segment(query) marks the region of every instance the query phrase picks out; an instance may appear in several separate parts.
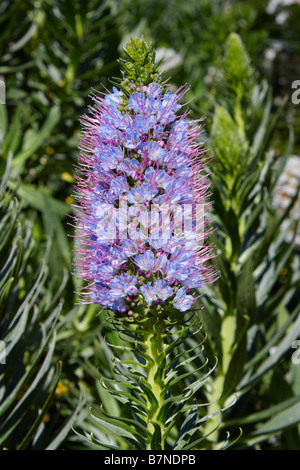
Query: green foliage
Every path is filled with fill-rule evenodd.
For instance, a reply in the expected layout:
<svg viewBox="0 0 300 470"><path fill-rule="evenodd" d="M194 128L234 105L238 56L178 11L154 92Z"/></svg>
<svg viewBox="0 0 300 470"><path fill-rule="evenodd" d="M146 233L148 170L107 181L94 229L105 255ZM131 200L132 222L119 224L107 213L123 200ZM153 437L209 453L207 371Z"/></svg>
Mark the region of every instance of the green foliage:
<svg viewBox="0 0 300 470"><path fill-rule="evenodd" d="M120 39L109 4L101 0L90 0L84 3L77 0L73 2L49 0L35 1L31 0L11 2L6 0L0 5L3 12L1 17L0 50L1 57L0 74L6 78L7 97L9 120L14 123L14 132L11 126L12 150L16 157L13 165L18 173L30 184L47 186L51 194L60 199L62 191L67 197L69 189L63 174L72 172L72 165L76 162L79 126L78 121L92 88L99 88L101 81L105 86L117 65L116 61ZM24 135L19 135L20 121L25 124ZM19 140L21 147L15 150ZM6 159L7 151L2 155Z"/></svg>
<svg viewBox="0 0 300 470"><path fill-rule="evenodd" d="M116 352L112 359L114 378L101 377L101 386L120 402L127 415L113 416L104 402L99 409L93 407L90 411L92 417L105 428L113 441L100 440L92 434L85 433L87 440L103 449L117 450L119 437L128 442L128 449L141 450L187 450L207 447L206 440L211 431L206 435L202 430L203 423L224 410L219 409L207 416L206 411L209 406L204 400L202 389L212 373L216 364L210 367L203 351L203 345L193 338L201 327L194 328L198 322L196 316L193 321L190 316L185 322L162 321L154 318L137 321L112 320L112 328L119 332L119 340L114 344L108 344ZM223 443L224 448L229 443Z"/></svg>
<svg viewBox="0 0 300 470"><path fill-rule="evenodd" d="M43 428L43 421L53 398L61 373L61 363L54 364L53 359L56 338L55 325L62 307L59 301L60 290L53 298L46 289L48 252L41 267L36 270L29 260L34 249L32 237L32 221L23 219L18 201L13 193L6 192L4 187L6 176L5 174L0 193L1 225L1 272L0 336L5 346L5 361L0 367L1 422L0 429L0 445L9 449L34 449L52 445L50 436Z"/></svg>
<svg viewBox="0 0 300 470"><path fill-rule="evenodd" d="M171 70L165 72L172 75L172 80L178 86L188 83L192 87L193 95L198 98L202 95L205 102L206 100L207 85L203 80L222 52L223 45L230 33L234 31L240 34L248 50L257 57L266 45L267 39L267 31L264 27L266 21L264 3L256 0L250 2L221 0L212 1L208 0L192 0L180 3L174 0L163 2L156 0L149 2L145 0L124 0L124 12L119 21L127 34L144 35L147 41L152 41L156 49L161 47L172 49L181 56L181 61Z"/></svg>
<svg viewBox="0 0 300 470"><path fill-rule="evenodd" d="M213 117L210 135L210 146L214 157L211 176L214 205L212 217L216 224L217 229L212 239L216 246L217 254L216 262L222 274L218 282L207 290L206 303L207 326L216 319L219 325L219 330L207 328L211 343L211 350L219 359L219 369L216 373L218 391L221 395L220 404L225 403L233 394L237 394L240 403L234 423L243 422L242 410L252 415L251 403L261 403L267 392L272 397L272 390L268 382L272 375L283 369L286 375L291 368L291 360L284 364L283 359L288 355L293 341L300 336L299 304L296 299L299 291L299 259L295 247L295 239L298 228L298 222L291 220L286 227L282 227L298 197L298 193L293 197L283 214L278 214L273 204L275 187L293 147L293 134L291 130L285 151L279 154L273 147L272 137L282 110L272 115L272 96L266 82L257 83L249 59L241 42L235 35L230 35L225 45L225 52L217 90L226 90L221 96L216 92L216 109ZM280 406L269 411L270 422L262 424L258 416L248 434L244 432L243 437L237 445L251 446L268 438L289 426L288 414L292 411L292 405L283 412ZM298 403L299 391L292 392L293 381L290 377L287 388L292 395L284 397L290 399L293 395ZM286 241L290 230L293 234L292 241ZM294 414L294 424L299 422ZM240 57L237 64L234 57Z"/></svg>
<svg viewBox="0 0 300 470"><path fill-rule="evenodd" d="M129 38L142 34L155 47L157 56L160 48L172 49L179 57L175 65L167 64L164 75L173 88L190 84L192 119L207 114L207 144L212 154L212 224L218 228L211 238L217 254L215 260L221 275L216 285L207 289L201 299L205 306L201 311L204 327L188 336L169 353L168 360L180 359L181 367L175 361L165 375L172 384L173 402L165 395L166 407L177 406L176 421L165 437L166 447L218 449L230 444L232 449L299 449L299 366L291 361L293 340L300 338L299 311L299 245L295 245L297 224L290 215L300 195L293 196L282 213L273 205L277 182L291 153L299 150L299 114L290 99L291 83L299 74L299 5L287 7L291 13L284 24L278 26L273 15L266 14L264 1L190 0L186 2L133 0L118 2L99 0L76 1L38 0L2 0L0 7L0 78L6 81L6 106L0 105L0 164L1 186L0 209L0 340L5 342L6 364L0 364L0 449L97 449L111 446L128 450L140 445L161 446L161 430L155 423L152 445L147 431L145 403L153 398L148 383L137 384L137 392L130 388L127 396L118 394L118 381L137 381L137 372L148 373L146 365L135 357L125 330L118 336L104 314L98 315L97 306L76 306L76 287L70 274L72 258L72 220L66 214L71 215L73 163L77 160L79 133L78 119L86 109L91 89L108 87L110 76L119 76L118 58ZM175 400L196 381L199 385L206 375L205 383L183 404ZM265 59L266 48L272 48L274 38L282 46L271 65ZM136 406L133 397L141 399L141 422L136 420L128 406ZM88 439L71 430L85 429ZM141 343L141 358L146 352ZM243 435L236 441L241 426ZM167 348L173 344L168 335ZM227 443L227 430L232 436ZM93 412L87 415L88 404Z"/></svg>

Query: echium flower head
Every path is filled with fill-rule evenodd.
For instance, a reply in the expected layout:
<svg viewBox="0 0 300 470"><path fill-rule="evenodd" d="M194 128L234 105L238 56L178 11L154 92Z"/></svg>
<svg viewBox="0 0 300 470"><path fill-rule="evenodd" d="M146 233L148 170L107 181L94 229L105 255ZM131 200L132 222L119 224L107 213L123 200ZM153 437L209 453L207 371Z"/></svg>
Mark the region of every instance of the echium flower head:
<svg viewBox="0 0 300 470"><path fill-rule="evenodd" d="M82 302L96 303L118 315L134 318L142 318L153 315L167 317L190 310L204 285L213 281L215 276L214 269L209 261L211 257L211 246L204 243L207 233L205 229L208 185L206 181L206 166L209 158L204 157L205 152L199 139L202 131L199 121L188 120L188 111L182 112L183 107L180 102L187 89L185 87L173 92L163 83L158 72L152 47L148 47L143 40L135 39L130 42L125 50L128 57L121 62L123 67L123 78L109 93L93 96L94 104L90 114L82 118L82 137L80 145L79 167L80 173L77 177L75 212L76 216L78 257L75 262L78 275L88 282L81 294Z"/></svg>

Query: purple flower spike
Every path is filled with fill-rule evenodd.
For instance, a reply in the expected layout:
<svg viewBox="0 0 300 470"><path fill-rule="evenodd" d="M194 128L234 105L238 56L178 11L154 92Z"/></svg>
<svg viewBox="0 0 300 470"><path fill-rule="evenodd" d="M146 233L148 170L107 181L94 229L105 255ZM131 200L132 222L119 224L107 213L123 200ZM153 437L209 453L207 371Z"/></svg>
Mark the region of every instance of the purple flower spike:
<svg viewBox="0 0 300 470"><path fill-rule="evenodd" d="M208 187L206 180L208 158L204 157L205 152L200 141L202 129L198 121L189 120L187 112L182 113L181 100L187 89L171 92L166 86L162 86L156 76L156 81L144 84L128 83L126 89L119 90L115 87L105 95L93 96L94 104L91 115L82 117L82 134L76 190L75 218L77 230L77 257L75 261L78 276L87 281L87 285L81 292L82 302L98 304L128 318L133 310L135 317L170 314L173 310L184 312L192 308L202 286L214 281L216 277L214 267L209 263L212 247L204 242L208 234L205 229Z"/></svg>

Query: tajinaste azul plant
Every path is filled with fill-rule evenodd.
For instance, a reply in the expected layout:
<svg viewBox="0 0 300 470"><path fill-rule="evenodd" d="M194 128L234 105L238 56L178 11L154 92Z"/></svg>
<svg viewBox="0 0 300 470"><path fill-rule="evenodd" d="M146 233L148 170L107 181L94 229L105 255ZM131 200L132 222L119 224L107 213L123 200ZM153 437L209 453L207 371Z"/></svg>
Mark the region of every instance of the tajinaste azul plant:
<svg viewBox="0 0 300 470"><path fill-rule="evenodd" d="M187 334L186 314L193 309L204 285L213 281L216 275L211 264L211 247L205 243L206 210L208 203L208 185L206 181L206 167L209 160L200 141L202 126L198 122L188 120L188 113L181 104L186 88L173 92L163 83L154 60L154 51L141 40L131 40L126 50L128 58L122 62L124 71L123 80L109 93L93 95L94 105L90 113L82 118L83 133L80 145L79 170L80 174L77 178L76 195L77 256L76 265L78 275L88 283L80 292L81 302L98 304L104 309L112 311L114 320L135 342L133 353L139 357L139 366L145 370L132 372L130 376L137 379L144 401L137 402L132 396L129 402L145 426L145 438L134 442L135 447L164 448L168 407L163 406L170 387L166 357L172 352L165 344L177 345L170 330Z"/></svg>

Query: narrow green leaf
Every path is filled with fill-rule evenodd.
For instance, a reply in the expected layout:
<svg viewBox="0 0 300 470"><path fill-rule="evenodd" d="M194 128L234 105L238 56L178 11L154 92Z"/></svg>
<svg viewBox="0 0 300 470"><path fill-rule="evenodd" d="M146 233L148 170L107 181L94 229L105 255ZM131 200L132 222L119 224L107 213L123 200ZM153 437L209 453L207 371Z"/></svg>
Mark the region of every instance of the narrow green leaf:
<svg viewBox="0 0 300 470"><path fill-rule="evenodd" d="M229 426L238 425L245 425L255 423L259 423L271 417L273 417L291 407L295 405L300 403L300 395L298 395L281 402L277 405L275 405L261 411L256 412L243 417L240 417L235 419L225 420L222 424L222 428L225 428Z"/></svg>
<svg viewBox="0 0 300 470"><path fill-rule="evenodd" d="M28 409L28 403L31 403L33 399L39 391L39 388L49 373L51 366L55 342L56 339L54 335L48 351L42 364L38 371L34 377L34 379L25 393L4 422L0 424L0 442L1 446L4 441L13 431L15 426L22 421L23 416L25 415Z"/></svg>
<svg viewBox="0 0 300 470"><path fill-rule="evenodd" d="M233 393L243 374L247 355L247 341L246 332L245 332L235 348L234 352L231 359L226 374L222 394L221 399L224 401L232 393Z"/></svg>
<svg viewBox="0 0 300 470"><path fill-rule="evenodd" d="M117 435L125 438L129 438L135 442L136 442L134 435L135 434L131 428L131 427L127 425L121 421L108 420L106 417L102 417L92 409L90 409L90 413L93 417L98 422L110 431Z"/></svg>
<svg viewBox="0 0 300 470"><path fill-rule="evenodd" d="M154 427L154 432L151 438L151 443L150 443L152 451L153 450L161 450L162 448L162 438L161 427L158 423L154 422L151 422Z"/></svg>
<svg viewBox="0 0 300 470"><path fill-rule="evenodd" d="M60 376L61 376L62 364L60 361L57 366L57 369L48 395L37 418L24 438L20 444L17 450L23 450L27 447L34 436L37 429L44 417L46 412L50 405L56 389Z"/></svg>
<svg viewBox="0 0 300 470"><path fill-rule="evenodd" d="M32 207L42 212L45 208L43 200L43 194L45 195L43 188L38 188L32 185L28 185L23 183L17 184L13 181L9 181L8 184L10 188L16 191L17 195ZM69 214L71 210L70 206L48 195L47 194L47 199L51 205L52 210L54 214L61 218L65 217L68 212Z"/></svg>
<svg viewBox="0 0 300 470"><path fill-rule="evenodd" d="M4 139L6 135L7 129L8 120L7 113L7 109L5 105L1 105L0 108L0 143L1 145L0 150L2 146Z"/></svg>
<svg viewBox="0 0 300 470"><path fill-rule="evenodd" d="M257 371L254 372L252 376L248 378L248 380L239 387L239 390L242 390L246 387L248 387L257 381L272 368L276 365L285 353L290 349L293 342L295 340L299 337L300 333L300 314L295 322L291 326L289 330L283 338L281 342L277 345L275 350L260 366Z"/></svg>
<svg viewBox="0 0 300 470"><path fill-rule="evenodd" d="M263 434L275 434L285 429L290 428L300 423L300 409L299 402L281 412L277 414L271 419L265 423L257 427L257 428L250 436L255 436Z"/></svg>
<svg viewBox="0 0 300 470"><path fill-rule="evenodd" d="M253 265L252 260L250 257L246 262L241 271L241 273L237 283L237 297L236 301L237 311L239 318L237 322L239 327L239 319L245 317L249 317L250 323L254 320L256 313L256 289L253 276Z"/></svg>
<svg viewBox="0 0 300 470"><path fill-rule="evenodd" d="M12 163L13 168L22 169L24 164L29 157L33 155L36 150L43 144L45 140L53 130L59 120L61 115L61 111L59 106L53 106L50 110L46 119L43 125L39 131L32 131L30 137L25 144L23 148L15 157Z"/></svg>

